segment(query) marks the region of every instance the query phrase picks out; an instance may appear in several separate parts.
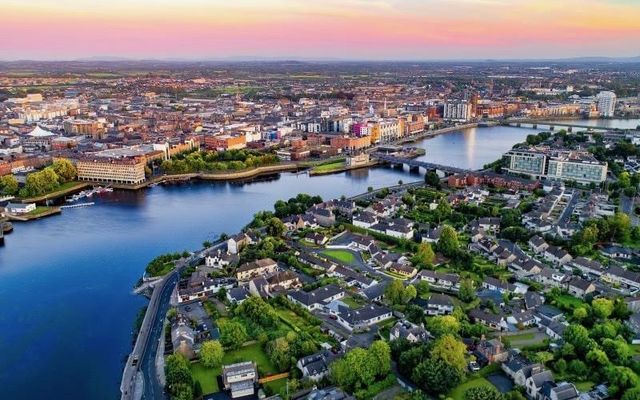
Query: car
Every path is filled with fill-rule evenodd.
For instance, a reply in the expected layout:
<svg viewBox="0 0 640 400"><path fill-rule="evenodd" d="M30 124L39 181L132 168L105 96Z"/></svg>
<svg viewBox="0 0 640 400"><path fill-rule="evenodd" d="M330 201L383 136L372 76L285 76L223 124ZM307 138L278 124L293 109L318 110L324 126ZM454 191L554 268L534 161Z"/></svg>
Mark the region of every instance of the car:
<svg viewBox="0 0 640 400"><path fill-rule="evenodd" d="M481 369L477 362L473 361L470 361L468 365L468 369L472 372L477 372Z"/></svg>

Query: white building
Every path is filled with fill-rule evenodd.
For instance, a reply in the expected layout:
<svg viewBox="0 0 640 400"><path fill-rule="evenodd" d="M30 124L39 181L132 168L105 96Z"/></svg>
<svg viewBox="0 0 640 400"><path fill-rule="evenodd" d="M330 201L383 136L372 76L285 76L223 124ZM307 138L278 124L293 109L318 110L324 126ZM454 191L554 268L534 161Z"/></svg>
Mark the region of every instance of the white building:
<svg viewBox="0 0 640 400"><path fill-rule="evenodd" d="M601 91L597 96L597 109L602 117L613 117L615 109L616 103L617 98L615 93L610 91Z"/></svg>
<svg viewBox="0 0 640 400"><path fill-rule="evenodd" d="M463 121L467 121L471 119L472 115L472 109L471 105L468 101L464 100L447 100L444 106L443 118L446 120Z"/></svg>

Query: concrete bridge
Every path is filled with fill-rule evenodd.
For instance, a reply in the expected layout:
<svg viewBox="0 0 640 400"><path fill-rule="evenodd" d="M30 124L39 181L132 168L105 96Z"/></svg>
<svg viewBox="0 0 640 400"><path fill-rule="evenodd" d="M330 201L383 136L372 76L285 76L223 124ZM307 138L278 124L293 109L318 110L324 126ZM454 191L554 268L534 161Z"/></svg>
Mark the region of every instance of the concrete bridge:
<svg viewBox="0 0 640 400"><path fill-rule="evenodd" d="M556 127L559 127L565 129L569 132L576 130L593 131L624 131L624 129L605 127L582 125L579 121L573 122L570 119L566 122L550 122L541 120L529 119L511 119L504 122L506 125L516 127L521 127L525 128L530 127L534 129L544 129L541 127L548 127L549 131L554 131Z"/></svg>
<svg viewBox="0 0 640 400"><path fill-rule="evenodd" d="M407 165L410 169L417 170L421 168L428 170L434 170L439 171L445 174L462 174L472 172L472 171L465 169L422 161L414 159L404 158L394 156L380 153L375 153L371 156L381 161L393 165L401 165L399 166Z"/></svg>

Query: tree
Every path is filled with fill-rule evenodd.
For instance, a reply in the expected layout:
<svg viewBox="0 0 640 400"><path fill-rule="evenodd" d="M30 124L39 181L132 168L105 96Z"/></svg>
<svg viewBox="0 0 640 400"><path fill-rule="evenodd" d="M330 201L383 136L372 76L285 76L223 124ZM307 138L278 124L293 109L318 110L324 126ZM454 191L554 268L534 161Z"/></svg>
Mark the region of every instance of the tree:
<svg viewBox="0 0 640 400"><path fill-rule="evenodd" d="M231 320L229 321L220 321L219 325L220 331L220 342L226 347L233 349L237 349L246 341L248 337L245 326L241 323L236 321Z"/></svg>
<svg viewBox="0 0 640 400"><path fill-rule="evenodd" d="M374 381L376 374L376 367L370 363L367 350L360 348L355 348L347 353L342 359L334 362L331 366L331 373L333 378L340 387L350 392L358 390L366 387Z"/></svg>
<svg viewBox="0 0 640 400"><path fill-rule="evenodd" d="M18 193L19 186L18 182L14 175L5 175L0 178L0 191L3 195L7 195L12 196Z"/></svg>
<svg viewBox="0 0 640 400"><path fill-rule="evenodd" d="M622 366L611 366L605 369L605 375L609 382L609 393L614 397L618 394L624 393L626 389L632 388L638 386L638 376L630 368Z"/></svg>
<svg viewBox="0 0 640 400"><path fill-rule="evenodd" d="M545 364L554 359L554 357L552 353L545 351L535 353L532 358L531 356L532 361L537 362L535 363Z"/></svg>
<svg viewBox="0 0 640 400"><path fill-rule="evenodd" d="M568 370L576 379L581 380L585 379L589 372L589 368L587 367L585 363L578 359L575 359L568 363Z"/></svg>
<svg viewBox="0 0 640 400"><path fill-rule="evenodd" d="M573 312L573 316L576 320L581 321L588 317L588 312L586 308L581 306L582 307L577 307Z"/></svg>
<svg viewBox="0 0 640 400"><path fill-rule="evenodd" d="M436 340L432 349L431 356L434 359L439 359L456 368L461 372L465 370L466 364L465 356L466 354L466 346L451 335L445 335Z"/></svg>
<svg viewBox="0 0 640 400"><path fill-rule="evenodd" d="M200 352L200 359L203 366L210 368L216 368L222 365L222 361L224 356L224 350L220 342L216 340L208 340L203 343Z"/></svg>
<svg viewBox="0 0 640 400"><path fill-rule="evenodd" d="M402 293L402 304L406 304L410 301L416 298L417 294L417 292L416 288L412 285L407 285L404 289Z"/></svg>
<svg viewBox="0 0 640 400"><path fill-rule="evenodd" d="M469 279L463 279L460 283L460 287L458 295L459 299L463 301L468 303L472 301L477 297L475 289L473 280Z"/></svg>
<svg viewBox="0 0 640 400"><path fill-rule="evenodd" d="M460 324L456 318L450 315L443 316L435 316L427 319L426 324L426 328L430 333L436 337L440 337L444 335L457 335L460 330Z"/></svg>
<svg viewBox="0 0 640 400"><path fill-rule="evenodd" d="M284 233L286 229L283 222L278 218L276 217L272 217L268 222L266 228L267 234L274 237L281 237Z"/></svg>
<svg viewBox="0 0 640 400"><path fill-rule="evenodd" d="M435 215L438 220L439 223L444 219L448 218L451 214L452 210L450 205L446 200L445 198L442 198L439 202L435 210L434 211Z"/></svg>
<svg viewBox="0 0 640 400"><path fill-rule="evenodd" d="M435 258L435 254L430 244L428 243L421 243L418 247L418 249L413 259L414 264L430 267L432 265Z"/></svg>
<svg viewBox="0 0 640 400"><path fill-rule="evenodd" d="M591 305L593 310L594 315L598 318L602 319L606 319L612 314L614 305L610 299L604 298L598 298L593 300Z"/></svg>
<svg viewBox="0 0 640 400"><path fill-rule="evenodd" d="M628 188L631 184L631 177L629 173L630 172L624 171L618 175L618 186L621 188Z"/></svg>
<svg viewBox="0 0 640 400"><path fill-rule="evenodd" d="M609 360L606 353L599 349L591 349L586 355L586 361L590 364L595 367L603 367L609 364Z"/></svg>
<svg viewBox="0 0 640 400"><path fill-rule="evenodd" d="M417 365L411 376L413 381L424 390L434 394L441 394L448 393L451 389L459 384L463 378L463 374L461 370L441 359L435 358L431 358Z"/></svg>
<svg viewBox="0 0 640 400"><path fill-rule="evenodd" d="M170 355L166 358L165 367L166 387L172 399L184 400L193 398L193 378L191 372L189 361L182 355L179 353Z"/></svg>
<svg viewBox="0 0 640 400"><path fill-rule="evenodd" d="M385 376L390 373L391 365L391 351L389 345L385 341L379 340L373 343L370 347L368 351L368 357L370 361L376 368L376 376L381 377Z"/></svg>
<svg viewBox="0 0 640 400"><path fill-rule="evenodd" d="M567 343L573 346L577 354L584 355L590 350L596 346L595 342L589 337L589 332L584 326L575 324L571 324L565 329L564 334L564 338Z"/></svg>
<svg viewBox="0 0 640 400"><path fill-rule="evenodd" d="M290 369L291 359L291 352L289 343L286 338L280 337L268 343L267 348L267 354L269 354L270 358L274 363L276 367L279 371L284 371Z"/></svg>
<svg viewBox="0 0 640 400"><path fill-rule="evenodd" d="M632 350L623 338L615 339L611 339L607 338L602 341L602 348L609 358L609 359L618 364L623 364L627 362L633 354Z"/></svg>
<svg viewBox="0 0 640 400"><path fill-rule="evenodd" d="M425 183L430 186L432 186L438 189L441 187L440 183L440 179L436 172L432 170L430 170L426 173L425 178Z"/></svg>
<svg viewBox="0 0 640 400"><path fill-rule="evenodd" d="M466 390L464 394L464 400L504 400L504 395L500 392L493 386L478 386L476 387L472 387Z"/></svg>
<svg viewBox="0 0 640 400"><path fill-rule="evenodd" d="M77 175L77 171L75 166L67 159L59 158L54 161L52 165L53 170L60 178L62 182L67 182L75 179Z"/></svg>
<svg viewBox="0 0 640 400"><path fill-rule="evenodd" d="M394 280L386 287L384 295L386 300L391 304L401 304L403 300L404 287L402 281L398 280Z"/></svg>
<svg viewBox="0 0 640 400"><path fill-rule="evenodd" d="M640 400L640 388L636 387L637 388L632 388L626 391L622 397L621 400Z"/></svg>
<svg viewBox="0 0 640 400"><path fill-rule="evenodd" d="M454 228L448 225L445 225L441 232L439 241L438 246L441 252L446 256L451 256L458 250L459 246L458 238L457 233Z"/></svg>

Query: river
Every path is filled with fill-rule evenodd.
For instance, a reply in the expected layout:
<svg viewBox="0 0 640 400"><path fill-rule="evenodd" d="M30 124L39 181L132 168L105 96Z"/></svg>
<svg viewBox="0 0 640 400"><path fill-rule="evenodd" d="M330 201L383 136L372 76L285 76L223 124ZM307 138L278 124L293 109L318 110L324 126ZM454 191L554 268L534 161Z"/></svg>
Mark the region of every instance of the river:
<svg viewBox="0 0 640 400"><path fill-rule="evenodd" d="M0 249L0 361L0 399L118 399L123 362L132 346L131 333L136 314L147 300L132 294L132 289L150 259L163 252L198 248L204 240L214 239L222 232L235 233L249 221L256 211L270 209L276 200L289 198L301 192L320 195L325 199L364 192L370 185L376 188L419 179L422 177L386 167L313 177L303 174L284 173L272 178L246 183L193 183L170 186L159 186L136 192L116 191L96 199L93 207L65 210L61 215L27 223L16 224L15 232L7 236L5 246ZM416 145L426 149L425 160L443 164L475 169L496 159L515 143L523 141L531 129L493 127L469 129L420 141Z"/></svg>

